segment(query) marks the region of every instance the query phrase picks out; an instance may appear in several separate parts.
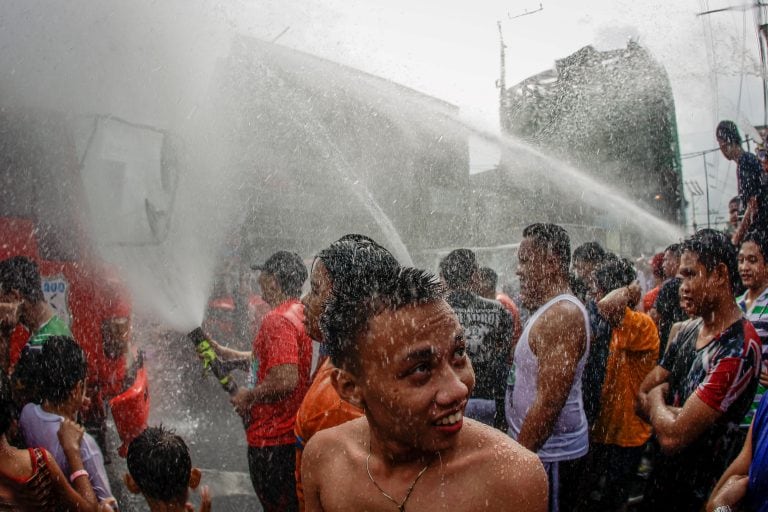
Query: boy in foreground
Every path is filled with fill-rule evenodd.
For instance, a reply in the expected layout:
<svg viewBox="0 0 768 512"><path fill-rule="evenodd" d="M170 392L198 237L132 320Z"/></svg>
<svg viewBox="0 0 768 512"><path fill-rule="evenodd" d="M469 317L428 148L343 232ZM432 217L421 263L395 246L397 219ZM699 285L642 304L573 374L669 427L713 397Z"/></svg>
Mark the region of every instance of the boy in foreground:
<svg viewBox="0 0 768 512"><path fill-rule="evenodd" d="M342 398L364 410L366 416L316 434L305 447L302 467L307 511L374 511L453 510L469 511L514 509L541 512L547 509L547 478L537 457L502 433L462 415L475 382L473 368L467 356L463 332L433 275L414 269L403 269L390 285L371 297L363 293L333 293L322 321L328 350L337 371L331 380Z"/></svg>
<svg viewBox="0 0 768 512"><path fill-rule="evenodd" d="M127 456L128 473L124 477L127 488L134 494L143 494L152 512L194 512L193 506L187 502L189 490L197 488L201 479L200 469L192 467L188 448L181 437L162 427L162 426L148 428L131 442ZM201 488L201 501L200 512L211 512L211 498L208 486Z"/></svg>

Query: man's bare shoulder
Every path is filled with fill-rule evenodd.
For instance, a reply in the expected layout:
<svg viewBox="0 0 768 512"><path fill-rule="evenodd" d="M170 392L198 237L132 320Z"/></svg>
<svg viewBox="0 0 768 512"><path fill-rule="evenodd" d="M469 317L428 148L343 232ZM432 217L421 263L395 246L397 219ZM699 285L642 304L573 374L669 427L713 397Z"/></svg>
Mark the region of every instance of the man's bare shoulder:
<svg viewBox="0 0 768 512"><path fill-rule="evenodd" d="M540 461L536 455L519 444L506 434L496 429L470 419L465 419L464 434L461 445L462 452L467 451L464 455L468 460L473 461L477 459L483 460L485 464L497 465L501 470L503 466L527 467L533 469L541 465Z"/></svg>
<svg viewBox="0 0 768 512"><path fill-rule="evenodd" d="M475 421L466 420L464 436L461 443L462 453L461 458L466 469L481 479L475 483L476 488L481 489L488 504L497 503L501 509L508 506L511 501L521 505L520 510L546 510L548 486L547 477L542 464L536 455L519 444L504 433ZM470 471L478 467L483 467L482 471Z"/></svg>
<svg viewBox="0 0 768 512"><path fill-rule="evenodd" d="M584 325L584 316L582 308L570 300L560 300L546 309L538 319L537 324L542 325L548 325L554 322L561 326L565 323L576 322Z"/></svg>
<svg viewBox="0 0 768 512"><path fill-rule="evenodd" d="M315 433L307 443L304 450L304 456L315 454L330 449L344 448L345 449L360 445L360 440L365 438L368 428L367 420L364 416Z"/></svg>

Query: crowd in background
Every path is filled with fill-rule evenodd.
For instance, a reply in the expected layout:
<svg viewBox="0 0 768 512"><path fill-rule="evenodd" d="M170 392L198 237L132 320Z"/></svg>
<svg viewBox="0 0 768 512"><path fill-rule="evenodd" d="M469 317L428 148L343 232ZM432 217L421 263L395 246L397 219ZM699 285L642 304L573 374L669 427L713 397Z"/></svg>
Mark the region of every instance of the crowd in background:
<svg viewBox="0 0 768 512"><path fill-rule="evenodd" d="M704 229L648 258L630 261L592 241L572 249L568 231L555 224L531 224L523 230L516 270L521 289L512 297L499 290L499 277L468 249L454 249L439 262L438 274L401 265L387 249L364 235L346 235L318 253L309 269L298 254L280 250L254 267L266 311L247 351L237 350L213 339L209 343L220 360L249 372L248 384L233 391L229 400L245 424L251 482L265 511L320 510L512 510L551 511L768 510L768 411L765 339L768 334L768 214L763 169L755 156L743 150L736 125L724 120L715 132L724 157L736 162L740 195L734 198L731 224L725 232ZM29 258L18 257L0 262L0 344L7 350L11 330L21 324L30 332L29 340L15 365L5 357L0 379L0 510L116 510L100 444L78 424L89 401L86 356L69 330L41 298L39 270ZM189 510L189 490L199 487L201 477L182 438L162 427L150 427L133 439L127 451L126 488L145 497L151 510ZM203 487L201 510L211 510L211 493ZM313 367L313 340L320 342L320 358Z"/></svg>

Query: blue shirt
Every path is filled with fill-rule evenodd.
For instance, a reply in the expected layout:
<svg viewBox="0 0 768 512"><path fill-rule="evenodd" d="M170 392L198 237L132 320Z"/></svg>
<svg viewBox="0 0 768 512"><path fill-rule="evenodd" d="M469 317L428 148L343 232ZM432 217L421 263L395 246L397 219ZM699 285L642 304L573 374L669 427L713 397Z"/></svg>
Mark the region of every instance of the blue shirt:
<svg viewBox="0 0 768 512"><path fill-rule="evenodd" d="M746 510L757 512L768 512L768 395L764 395L756 412L752 428L752 460L749 471L749 479L746 500Z"/></svg>

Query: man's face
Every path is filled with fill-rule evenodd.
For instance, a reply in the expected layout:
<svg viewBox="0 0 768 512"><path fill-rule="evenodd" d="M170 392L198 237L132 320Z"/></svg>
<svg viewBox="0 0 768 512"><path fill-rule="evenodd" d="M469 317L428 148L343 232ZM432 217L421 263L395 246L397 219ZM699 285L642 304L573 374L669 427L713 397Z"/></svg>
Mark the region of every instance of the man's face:
<svg viewBox="0 0 768 512"><path fill-rule="evenodd" d="M121 317L116 318L110 318L105 320L102 325L103 349L106 356L111 359L116 359L127 354L131 335L131 323L129 318Z"/></svg>
<svg viewBox="0 0 768 512"><path fill-rule="evenodd" d="M22 302L20 294L15 291L10 291L4 292L0 289L0 327L7 330L13 329L16 325L20 323L22 319Z"/></svg>
<svg viewBox="0 0 768 512"><path fill-rule="evenodd" d="M718 138L717 137L717 141L721 152L726 159L731 160L735 160L735 144L729 143L722 139Z"/></svg>
<svg viewBox="0 0 768 512"><path fill-rule="evenodd" d="M518 251L518 263L517 274L520 280L520 298L524 307L533 311L544 303L546 284L550 280L552 275L559 271L552 255L548 254L548 250L531 238L523 238Z"/></svg>
<svg viewBox="0 0 768 512"><path fill-rule="evenodd" d="M331 294L332 288L332 283L330 275L322 261L318 259L315 262L310 277L310 291L301 299L304 306L304 323L307 333L312 339L321 340L322 336L319 325L319 319Z"/></svg>
<svg viewBox="0 0 768 512"><path fill-rule="evenodd" d="M740 203L738 201L734 201L729 203L729 223L733 228L738 227L739 222L738 217Z"/></svg>
<svg viewBox="0 0 768 512"><path fill-rule="evenodd" d="M274 302L276 301L279 290L276 278L271 274L265 271L261 271L258 278L258 282L263 300L272 306L275 306Z"/></svg>
<svg viewBox="0 0 768 512"><path fill-rule="evenodd" d="M691 315L701 316L708 313L712 310L713 298L718 292L718 287L723 285L717 278L716 272L708 272L705 266L700 262L697 254L690 251L684 251L682 255L678 273L682 280L680 287L680 302L684 307L685 312Z"/></svg>
<svg viewBox="0 0 768 512"><path fill-rule="evenodd" d="M680 259L674 251L665 251L662 263L662 268L664 275L667 279L674 277L678 274L680 265Z"/></svg>
<svg viewBox="0 0 768 512"><path fill-rule="evenodd" d="M742 244L738 255L738 269L742 282L746 288L757 291L761 290L768 282L768 271L764 257L758 245L752 241L747 241Z"/></svg>
<svg viewBox="0 0 768 512"><path fill-rule="evenodd" d="M396 311L387 310L370 320L366 333L360 341L358 386L369 423L378 435L405 448L423 451L438 451L453 447L462 427L464 410L475 383L474 372L466 352L462 328L450 307L443 299L424 304L406 306Z"/></svg>

